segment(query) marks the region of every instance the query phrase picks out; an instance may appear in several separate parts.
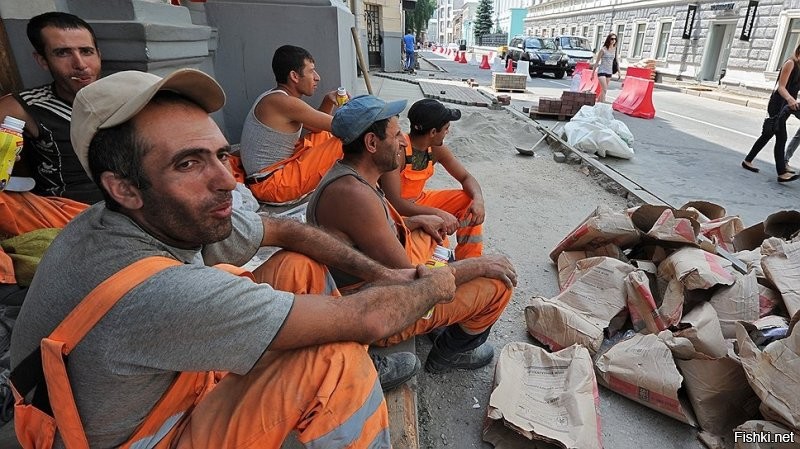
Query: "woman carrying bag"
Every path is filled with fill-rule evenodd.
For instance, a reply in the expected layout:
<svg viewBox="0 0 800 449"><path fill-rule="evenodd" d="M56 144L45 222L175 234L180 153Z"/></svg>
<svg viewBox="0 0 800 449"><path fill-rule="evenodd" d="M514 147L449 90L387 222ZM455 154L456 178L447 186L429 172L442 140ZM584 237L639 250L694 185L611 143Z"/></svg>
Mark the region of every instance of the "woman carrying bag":
<svg viewBox="0 0 800 449"><path fill-rule="evenodd" d="M776 88L772 93L769 100L767 110L769 117L764 120L761 135L757 140L741 165L744 169L754 172L760 172L752 163L756 156L774 135L775 136L774 155L775 164L779 182L789 182L798 179L800 175L787 170L784 151L787 138L786 121L789 115L800 109L800 103L797 102L796 97L800 88L800 45L798 45L793 54L782 66L779 75Z"/></svg>
<svg viewBox="0 0 800 449"><path fill-rule="evenodd" d="M603 45L598 51L593 64L593 69L592 78L596 73L599 78L600 90L597 100L600 102L605 102L605 96L608 89L609 81L614 72L614 64L616 57L616 47L617 39L616 34L612 33L607 36Z"/></svg>

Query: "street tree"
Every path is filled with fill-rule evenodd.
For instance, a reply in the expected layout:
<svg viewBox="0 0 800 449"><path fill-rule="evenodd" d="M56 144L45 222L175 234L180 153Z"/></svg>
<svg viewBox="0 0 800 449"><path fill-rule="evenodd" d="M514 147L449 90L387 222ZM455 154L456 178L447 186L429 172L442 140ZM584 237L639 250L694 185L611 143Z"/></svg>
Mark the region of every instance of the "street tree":
<svg viewBox="0 0 800 449"><path fill-rule="evenodd" d="M480 0L476 10L476 17L474 23L474 35L477 42L479 42L482 36L490 33L493 23L492 17L493 13L493 9L492 0Z"/></svg>
<svg viewBox="0 0 800 449"><path fill-rule="evenodd" d="M406 28L412 31L419 42L422 34L428 27L429 20L432 17L436 7L436 0L417 0L414 10L406 12Z"/></svg>

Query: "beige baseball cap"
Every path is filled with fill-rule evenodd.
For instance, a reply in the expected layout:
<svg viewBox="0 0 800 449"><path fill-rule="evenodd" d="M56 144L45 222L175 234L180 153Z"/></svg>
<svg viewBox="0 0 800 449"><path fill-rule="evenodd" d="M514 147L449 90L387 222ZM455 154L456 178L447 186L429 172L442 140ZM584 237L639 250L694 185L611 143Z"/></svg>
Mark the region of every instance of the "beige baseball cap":
<svg viewBox="0 0 800 449"><path fill-rule="evenodd" d="M121 71L100 79L79 90L73 103L70 137L75 152L86 173L91 177L88 161L88 152L90 143L98 130L110 128L122 124L135 116L148 104L158 91L172 91L182 95L195 102L210 113L221 109L225 102L225 95L221 87L213 78L201 71L193 69L180 69L163 78L153 74L139 71Z"/></svg>

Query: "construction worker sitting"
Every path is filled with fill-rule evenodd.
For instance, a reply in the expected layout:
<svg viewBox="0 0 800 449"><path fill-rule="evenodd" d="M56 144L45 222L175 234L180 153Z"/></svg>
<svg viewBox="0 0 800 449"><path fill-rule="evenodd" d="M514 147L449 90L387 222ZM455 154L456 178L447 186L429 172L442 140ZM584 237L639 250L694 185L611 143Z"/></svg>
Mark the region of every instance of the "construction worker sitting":
<svg viewBox="0 0 800 449"><path fill-rule="evenodd" d="M404 220L386 200L378 186L379 176L402 166L406 140L400 129L397 115L407 105L405 100L387 103L373 96L366 95L352 99L335 113L331 131L343 141L344 157L331 168L309 200L306 221L321 226L370 257L390 268L409 268L428 261L442 237L443 219L433 215L415 215ZM491 327L501 315L511 297L517 274L507 257L491 255L471 258L453 262L449 266L455 273L457 287L454 300L447 304L437 305L429 317L417 320L414 325L389 338L380 340L377 344L387 346L446 325L446 330L436 338L425 365L429 372L443 372L455 369L477 369L491 362L494 350L487 340ZM339 287L349 287L361 280L332 271Z"/></svg>
<svg viewBox="0 0 800 449"><path fill-rule="evenodd" d="M306 447L343 448L390 448L385 401L365 345L401 332L436 304L452 300L456 288L453 270L421 267L398 270L386 268L319 229L288 219L265 217L234 205L231 193L236 184L228 163L230 146L209 114L224 106L224 92L212 78L198 70L182 69L164 78L137 71L116 72L86 87L76 95L70 136L81 164L106 197L70 222L53 242L38 268L50 274L34 278L11 340L12 383L18 392L15 413L17 435L24 447L44 447L56 440L56 447L277 448L292 430ZM380 285L342 298L338 294L323 263ZM279 246L292 251L297 265L287 267L285 258L270 259L250 274L236 268L251 259L260 246ZM53 414L31 412L34 405Z"/></svg>
<svg viewBox="0 0 800 449"><path fill-rule="evenodd" d="M52 231L38 232L43 229L62 228L66 223L93 203L102 200L101 193L81 168L70 142L69 131L73 98L81 88L97 80L101 72L101 59L94 31L89 24L77 16L62 12L47 12L33 17L27 22L26 33L34 50L33 55L38 65L51 74L52 82L0 97L0 123L7 117L13 117L24 121L23 138L24 144L14 168L14 177L0 194L0 240L15 238L8 243L10 255L0 248L0 305L11 296L10 303L20 303L32 274L29 270L21 275L15 269L14 263L27 258L30 267L47 245L40 245ZM18 246L26 237L16 238L35 231L38 244L35 255ZM6 367L0 365L0 373Z"/></svg>
<svg viewBox="0 0 800 449"><path fill-rule="evenodd" d="M455 254L457 260L481 256L483 252L482 224L485 216L483 195L479 183L469 172L444 143L452 122L461 119L460 110L447 108L435 99L422 99L413 104L408 112L410 128L405 149L405 163L398 168L383 174L380 179L380 185L390 203L403 216L407 217L426 214L436 215L444 221L444 229L447 234L456 233L457 244ZM450 175L461 184L462 190L433 190L425 189L426 182L433 176L435 163L441 164Z"/></svg>
<svg viewBox="0 0 800 449"><path fill-rule="evenodd" d="M241 138L240 151L241 163L246 177L245 182L259 201L275 205L292 204L302 199L316 188L319 181L336 160L341 159L341 142L330 134L332 113L336 105L336 91L329 92L324 98L319 108L314 109L302 100L302 96L313 96L320 81L313 58L309 52L300 47L285 45L275 51L271 64L278 86L259 96L245 118Z"/></svg>

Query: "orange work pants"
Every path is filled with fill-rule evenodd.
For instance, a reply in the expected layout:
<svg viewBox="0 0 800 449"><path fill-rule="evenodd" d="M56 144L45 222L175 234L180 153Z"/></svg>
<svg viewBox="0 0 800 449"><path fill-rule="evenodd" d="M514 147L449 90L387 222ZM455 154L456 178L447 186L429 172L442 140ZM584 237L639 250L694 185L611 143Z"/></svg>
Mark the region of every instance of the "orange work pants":
<svg viewBox="0 0 800 449"><path fill-rule="evenodd" d="M444 210L459 219L459 227L456 233L456 241L455 256L458 261L467 258L482 256L483 251L483 245L482 224L472 226L468 226L468 221L465 220L467 212L472 200L463 190L424 190L418 199L414 201L417 204Z"/></svg>
<svg viewBox="0 0 800 449"><path fill-rule="evenodd" d="M27 192L0 192L0 239L9 238L42 228L62 228L73 218L88 207L89 205L65 198L55 197L43 197ZM16 283L12 261L6 253L0 249L0 283Z"/></svg>
<svg viewBox="0 0 800 449"><path fill-rule="evenodd" d="M269 176L258 182L247 184L256 198L262 202L278 204L284 204L297 201L314 191L323 177L336 161L343 157L342 142L330 133L325 131L311 133L298 140L294 153L291 157L263 169L261 173L271 173Z"/></svg>
<svg viewBox="0 0 800 449"><path fill-rule="evenodd" d="M267 351L246 375L228 374L194 409L175 445L175 449L198 448L279 448L291 431L296 431L299 441L307 447L342 448L390 448L388 414L376 371L364 345L356 343L335 343L288 351ZM307 258L285 258L280 255L293 254L281 251L253 272L257 282L269 282L274 288L299 293L324 293L330 288L329 275L324 266ZM283 275L290 270L291 276Z"/></svg>
<svg viewBox="0 0 800 449"><path fill-rule="evenodd" d="M431 319L420 319L398 333L373 343L379 346L388 346L399 343L416 335L425 334L438 327L459 323L464 330L472 334L483 332L497 321L504 310L512 295L512 290L499 280L484 278L477 278L457 286L454 300L448 303L435 305ZM327 272L322 265L299 253L280 251L271 257L282 268L274 273L274 277L269 283L276 289L285 290L283 283L290 280L305 282L305 287L298 286L299 290L309 293L322 293L322 291L313 291L325 285L324 276ZM430 236L421 232L412 232L410 245L416 248L414 253L419 255L421 260L410 260L415 264L422 264L433 253ZM309 275L308 264L317 264L317 274ZM305 271L295 273L293 267L305 268ZM422 255L426 248L430 248L426 256Z"/></svg>

